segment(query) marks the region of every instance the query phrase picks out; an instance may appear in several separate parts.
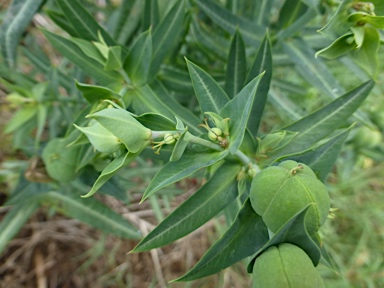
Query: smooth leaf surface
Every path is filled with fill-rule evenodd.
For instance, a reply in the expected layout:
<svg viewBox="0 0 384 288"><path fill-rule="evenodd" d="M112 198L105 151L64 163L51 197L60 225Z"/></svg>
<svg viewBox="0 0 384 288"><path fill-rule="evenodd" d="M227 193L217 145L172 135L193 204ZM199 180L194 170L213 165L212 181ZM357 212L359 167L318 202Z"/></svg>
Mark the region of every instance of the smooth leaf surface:
<svg viewBox="0 0 384 288"><path fill-rule="evenodd" d="M237 184L235 180L238 172L240 171L240 167L231 163L224 163L203 186L177 208L153 230L134 248L133 252L141 252L160 247L170 243L192 232L208 221L233 201L237 196Z"/></svg>
<svg viewBox="0 0 384 288"><path fill-rule="evenodd" d="M239 93L224 106L220 114L224 118L229 118L229 129L230 135L229 150L231 154L234 154L238 149L243 141L245 131L253 104L260 80L263 77L264 73L262 73L245 86Z"/></svg>
<svg viewBox="0 0 384 288"><path fill-rule="evenodd" d="M353 34L349 32L341 36L337 39L329 46L325 48L318 51L315 55L317 58L317 56L321 56L327 59L334 59L343 55L356 48L356 44L354 42L350 43L348 42L351 38Z"/></svg>
<svg viewBox="0 0 384 288"><path fill-rule="evenodd" d="M369 81L352 90L340 97L332 101L325 106L303 118L283 128L285 130L299 133L288 145L276 150L271 155L272 158L290 154L308 149L309 147L333 132L351 116L366 98L374 86L374 81Z"/></svg>
<svg viewBox="0 0 384 288"><path fill-rule="evenodd" d="M36 105L29 105L22 108L15 113L12 118L7 124L4 131L6 133L11 133L17 130L18 129L33 118L37 114L38 110L38 106Z"/></svg>
<svg viewBox="0 0 384 288"><path fill-rule="evenodd" d="M182 158L175 162L169 162L162 167L160 171L156 174L150 183L145 192L141 201L143 201L157 191L190 175L202 168L212 165L225 157L228 153L228 151L208 151L204 150L199 152L190 149L186 150Z"/></svg>
<svg viewBox="0 0 384 288"><path fill-rule="evenodd" d="M119 94L110 89L103 86L100 86L83 83L80 83L76 81L76 88L80 91L81 91L84 97L90 104L94 104L106 99L111 100L118 100L122 97Z"/></svg>
<svg viewBox="0 0 384 288"><path fill-rule="evenodd" d="M191 137L191 135L185 130L180 136L177 140L177 141L171 155L170 160L171 161L177 161L181 158L185 151L190 141Z"/></svg>
<svg viewBox="0 0 384 288"><path fill-rule="evenodd" d="M252 255L267 243L269 238L267 228L259 215L255 213L248 199L244 204L233 223L219 240L214 243L194 267L184 275L173 281L189 281L217 273L224 269L245 258Z"/></svg>
<svg viewBox="0 0 384 288"><path fill-rule="evenodd" d="M264 75L260 81L251 110L250 115L247 126L252 135L256 136L260 125L261 119L267 99L270 85L272 77L272 55L271 46L268 35L267 33L262 42L254 60L247 74L245 84L248 84L251 80L259 75L265 71Z"/></svg>
<svg viewBox="0 0 384 288"><path fill-rule="evenodd" d="M156 27L158 25L159 19L159 12L158 1L156 0L145 0L143 17L143 21L142 28L145 30L150 29L152 26L152 29Z"/></svg>
<svg viewBox="0 0 384 288"><path fill-rule="evenodd" d="M8 67L14 68L16 60L17 46L21 37L25 30L27 28L33 17L43 3L43 0L13 0L9 7L6 14L2 19L0 30L0 42L1 52L6 63Z"/></svg>
<svg viewBox="0 0 384 288"><path fill-rule="evenodd" d="M121 1L121 5L118 10L116 24L114 31L113 29L113 34L116 40L121 44L125 45L132 35L139 24L141 17L141 12L143 8L145 2L142 0L134 0L136 1L128 0Z"/></svg>
<svg viewBox="0 0 384 288"><path fill-rule="evenodd" d="M220 113L225 104L229 101L229 97L215 80L208 74L202 69L188 60L186 60L196 97L197 97L202 113L209 112Z"/></svg>
<svg viewBox="0 0 384 288"><path fill-rule="evenodd" d="M64 193L52 191L41 196L41 200L50 203L50 205L57 204L56 209L65 215L79 220L102 231L126 238L131 239L139 239L140 235L137 229L115 212L108 207L93 198L83 199L75 195L68 195Z"/></svg>
<svg viewBox="0 0 384 288"><path fill-rule="evenodd" d="M246 62L245 47L244 42L241 35L239 31L237 30L232 40L230 49L227 61L226 75L225 82L225 90L228 96L232 98L240 92L243 87L245 81L246 73ZM211 112L216 112L215 110Z"/></svg>

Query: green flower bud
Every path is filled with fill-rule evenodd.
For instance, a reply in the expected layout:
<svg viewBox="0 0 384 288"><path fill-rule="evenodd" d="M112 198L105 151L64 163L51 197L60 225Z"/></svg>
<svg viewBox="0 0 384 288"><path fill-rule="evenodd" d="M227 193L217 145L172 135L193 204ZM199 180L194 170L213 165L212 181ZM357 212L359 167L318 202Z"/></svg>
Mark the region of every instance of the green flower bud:
<svg viewBox="0 0 384 288"><path fill-rule="evenodd" d="M289 160L283 162L278 166L271 166L259 172L253 179L250 192L250 198L253 209L260 215L268 228L275 233L293 216L309 204L313 204L309 209L306 216L306 227L309 233L315 233L325 221L329 212L330 205L330 201L327 189L323 183L317 179L315 173L306 165Z"/></svg>
<svg viewBox="0 0 384 288"><path fill-rule="evenodd" d="M168 133L164 135L164 144L173 144L175 141L175 139L173 135L174 134Z"/></svg>
<svg viewBox="0 0 384 288"><path fill-rule="evenodd" d="M212 127L208 133L208 138L213 141L217 140L219 136L223 135L222 134L222 130L220 128L214 127L213 129Z"/></svg>
<svg viewBox="0 0 384 288"><path fill-rule="evenodd" d="M279 247L273 246L269 248L256 258L253 269L253 288L297 288L321 288L325 287L322 278L309 257L302 249L294 245L287 243L283 243L278 246Z"/></svg>

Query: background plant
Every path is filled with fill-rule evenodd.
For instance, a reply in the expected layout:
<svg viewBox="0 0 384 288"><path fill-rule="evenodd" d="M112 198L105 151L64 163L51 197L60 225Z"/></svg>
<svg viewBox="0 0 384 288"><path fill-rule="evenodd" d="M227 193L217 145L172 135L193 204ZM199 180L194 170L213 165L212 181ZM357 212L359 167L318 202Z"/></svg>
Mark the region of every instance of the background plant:
<svg viewBox="0 0 384 288"><path fill-rule="evenodd" d="M286 227L286 238L277 237L270 243L263 223L245 201L253 175L260 169L287 159L303 162L310 166L321 180L325 180L351 130L356 133L353 139L356 149L345 152L351 163L363 154L381 160L382 150L378 142L370 143L373 137L363 138L351 124L354 120L370 128L365 133L382 136L371 130L383 129L379 106L356 111L373 87L372 81L356 86L370 78L381 79L376 60L362 61L362 56L344 57L329 63L314 57L316 51L330 43L329 49L319 51L318 55L333 59L347 52L378 56L383 8L379 1L373 2L374 6L357 6L356 0L333 3L317 1L260 1L256 3L207 1L124 1L118 5L111 3L102 9L92 3L60 0L56 1L13 1L4 16L1 33L3 58L8 67L2 66L1 83L8 92L7 100L19 108L4 132L13 133L14 148L22 150L31 161L24 175L5 203L14 207L2 221L2 249L39 205L51 207L64 214L79 219L108 233L135 239L141 238L136 229L120 216L93 198L81 199L80 195L91 195L97 191L109 194L128 204L130 197L115 175L126 173L129 163L151 158L159 170L142 196L149 199L156 210L157 200L167 195L166 187L205 168L206 183L141 242L135 251L151 249L171 242L193 231L221 211L232 225L194 268L183 279L188 280L216 272L244 258L267 249L269 245L284 242L298 230ZM25 35L18 60L31 68L29 73L20 73L16 60L16 45L36 11L46 14L61 30L41 30L49 42L64 58L55 66L33 39L35 31ZM344 31L334 31L338 19L345 19L345 14L359 17L365 12L372 21L343 23ZM367 45L350 42L351 30L355 37L372 36ZM314 262L318 261L320 251L316 245L306 249ZM338 166L337 180L344 179L349 173L347 165ZM348 49L336 47L341 36L348 39ZM326 38L315 31L325 25L330 20L324 29L331 38ZM106 22L96 21L92 14L103 16ZM341 66L348 70L341 76L336 72ZM380 95L381 89L376 85L372 94ZM300 214L291 222L300 225ZM158 155L148 145L160 150ZM234 247L238 253L229 257Z"/></svg>

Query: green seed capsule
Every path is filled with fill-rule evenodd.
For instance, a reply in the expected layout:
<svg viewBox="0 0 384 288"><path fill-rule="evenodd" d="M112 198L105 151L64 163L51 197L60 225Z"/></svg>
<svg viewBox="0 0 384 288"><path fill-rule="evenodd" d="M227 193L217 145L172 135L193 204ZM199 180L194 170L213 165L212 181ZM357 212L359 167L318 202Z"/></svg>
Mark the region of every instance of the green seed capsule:
<svg viewBox="0 0 384 288"><path fill-rule="evenodd" d="M222 130L220 128L214 127L215 128L211 128L211 129L208 133L208 138L213 141L217 140L219 136L223 135L222 134Z"/></svg>
<svg viewBox="0 0 384 288"><path fill-rule="evenodd" d="M289 160L283 162L278 166L272 166L267 168L256 174L252 182L250 193L250 198L253 209L260 215L267 226L272 232L276 232L293 216L309 204L313 204L309 209L306 216L306 227L309 233L315 233L325 221L329 212L330 205L330 201L327 189L323 183L317 179L315 173L306 165Z"/></svg>
<svg viewBox="0 0 384 288"><path fill-rule="evenodd" d="M174 137L171 133L168 133L164 135L164 144L173 144L175 142L175 138Z"/></svg>

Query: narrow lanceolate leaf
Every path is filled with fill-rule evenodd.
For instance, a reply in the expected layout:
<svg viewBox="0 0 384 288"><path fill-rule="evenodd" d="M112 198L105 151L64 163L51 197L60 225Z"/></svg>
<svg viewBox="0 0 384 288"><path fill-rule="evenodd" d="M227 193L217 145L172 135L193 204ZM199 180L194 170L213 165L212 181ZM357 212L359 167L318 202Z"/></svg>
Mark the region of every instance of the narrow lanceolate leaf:
<svg viewBox="0 0 384 288"><path fill-rule="evenodd" d="M153 53L149 75L154 78L156 75L164 59L172 49L171 49L175 44L181 31L182 31L184 16L185 0L176 1L174 5L167 14L154 31L152 40L154 49L153 48Z"/></svg>
<svg viewBox="0 0 384 288"><path fill-rule="evenodd" d="M199 103L202 113L207 112L213 112L219 114L224 105L229 101L229 97L227 95L222 89L218 83L208 74L202 69L188 60L186 60L195 93Z"/></svg>
<svg viewBox="0 0 384 288"><path fill-rule="evenodd" d="M180 136L177 140L177 141L171 155L170 160L171 161L177 161L181 158L185 151L189 143L192 135L185 130Z"/></svg>
<svg viewBox="0 0 384 288"><path fill-rule="evenodd" d="M147 82L150 66L152 55L152 42L151 31L149 30L140 35L136 40L132 47L124 64L124 69L128 74L134 85L139 86L144 84Z"/></svg>
<svg viewBox="0 0 384 288"><path fill-rule="evenodd" d="M29 196L31 201L24 201L16 204L12 209L12 210L7 213L5 217L3 217L0 223L0 256L5 249L9 241L18 233L21 228L39 206L39 202Z"/></svg>
<svg viewBox="0 0 384 288"><path fill-rule="evenodd" d="M318 178L322 181L324 181L331 170L351 129L354 125L351 126L351 127L338 134L332 138L328 141L314 148L298 153L289 155L276 160L280 162L285 160L283 159L288 159L307 164L315 173Z"/></svg>
<svg viewBox="0 0 384 288"><path fill-rule="evenodd" d="M109 99L110 100L118 100L122 97L119 94L110 89L103 86L92 85L83 83L80 83L76 81L76 85L77 89L81 91L83 95L84 98L91 104L97 103L103 100Z"/></svg>
<svg viewBox="0 0 384 288"><path fill-rule="evenodd" d="M99 83L107 85L113 83L119 82L122 77L114 71L105 71L102 65L85 54L83 52L78 46L69 40L65 38L55 34L48 31L42 31L47 38L50 43L65 57L69 60L76 65L88 75L94 78Z"/></svg>
<svg viewBox="0 0 384 288"><path fill-rule="evenodd" d="M240 93L239 93L224 106L220 114L224 118L229 118L229 150L232 155L237 151L241 144L244 138L244 134L253 104L260 80L263 77L264 73L262 73L254 79L242 89Z"/></svg>
<svg viewBox="0 0 384 288"><path fill-rule="evenodd" d="M98 41L98 33L101 33L102 37L108 46L112 46L116 45L115 41L112 38L104 28L98 24L94 18L78 0L55 0L60 7L69 23L73 26L80 37L86 40L93 41Z"/></svg>
<svg viewBox="0 0 384 288"><path fill-rule="evenodd" d="M8 8L7 12L3 18L0 29L0 42L1 52L7 66L11 68L15 66L17 47L20 38L32 19L34 15L42 4L44 0L14 0Z"/></svg>
<svg viewBox="0 0 384 288"><path fill-rule="evenodd" d="M261 43L262 36L265 32L263 28L250 21L232 14L231 12L223 7L212 0L196 0L196 3L201 10L216 24L226 31L233 35L238 28L244 38L245 42L253 46L257 46Z"/></svg>
<svg viewBox="0 0 384 288"><path fill-rule="evenodd" d="M145 0L143 18L142 29L146 30L151 28L151 26L153 30L157 25L159 21L159 12L158 1L156 0Z"/></svg>
<svg viewBox="0 0 384 288"><path fill-rule="evenodd" d="M219 168L207 183L203 186L166 218L138 244L133 251L140 252L160 247L170 243L190 233L198 228L209 220L233 201L237 196L237 182L235 181L237 174L240 170L239 166L232 163L225 163Z"/></svg>
<svg viewBox="0 0 384 288"><path fill-rule="evenodd" d="M112 162L105 167L89 192L85 195L84 195L80 197L86 198L91 196L94 194L121 168L126 165L130 164L137 156L139 154L135 154L128 152L124 153L123 153L112 161Z"/></svg>
<svg viewBox="0 0 384 288"><path fill-rule="evenodd" d="M371 91L374 85L374 81L369 81L336 99L320 109L290 125L284 127L284 130L295 132L299 134L287 145L270 154L272 158L273 158L298 152L305 150L333 132L351 116L361 104Z"/></svg>
<svg viewBox="0 0 384 288"><path fill-rule="evenodd" d="M14 114L12 118L7 124L4 131L6 133L11 133L15 131L32 119L37 114L38 110L38 106L36 105L30 105L26 106L25 106L19 110Z"/></svg>
<svg viewBox="0 0 384 288"><path fill-rule="evenodd" d="M241 35L239 31L237 30L232 40L228 58L227 62L227 66L225 84L225 90L228 96L232 98L240 92L243 87L245 81L246 71L246 61L245 48L243 40Z"/></svg>
<svg viewBox="0 0 384 288"><path fill-rule="evenodd" d="M196 265L184 275L173 281L189 281L217 273L224 269L245 258L252 255L267 243L269 238L267 228L259 215L255 213L248 198L233 223L221 238L213 244Z"/></svg>
<svg viewBox="0 0 384 288"><path fill-rule="evenodd" d="M157 191L190 175L202 168L212 165L225 157L229 153L226 151L213 151L209 150L195 151L194 149L186 150L182 158L175 162L169 162L165 165L162 168L154 177L144 193L142 200L143 201Z"/></svg>
<svg viewBox="0 0 384 288"><path fill-rule="evenodd" d="M320 246L315 236L309 235L306 229L305 222L305 216L307 212L311 205L310 204L297 213L282 226L276 233L262 248L257 251L254 259L250 263L247 268L248 272L252 274L253 266L257 256L267 249L272 246L277 246L283 243L290 243L295 245L299 247L305 251L311 259L314 265L317 266L320 260L321 255Z"/></svg>
<svg viewBox="0 0 384 288"><path fill-rule="evenodd" d="M100 202L93 198L83 199L77 196L69 195L60 192L52 191L41 196L41 198L45 203L48 202L50 206L57 204L56 209L68 216L77 219L106 233L110 233L122 237L130 239L141 239L137 229L118 214Z"/></svg>
<svg viewBox="0 0 384 288"><path fill-rule="evenodd" d="M252 135L256 136L260 125L262 115L267 99L272 76L272 56L271 45L267 33L262 42L254 60L253 63L249 69L247 76L246 83L247 84L254 78L258 75L265 71L265 73L263 77L260 81L250 115L247 126L250 131Z"/></svg>

